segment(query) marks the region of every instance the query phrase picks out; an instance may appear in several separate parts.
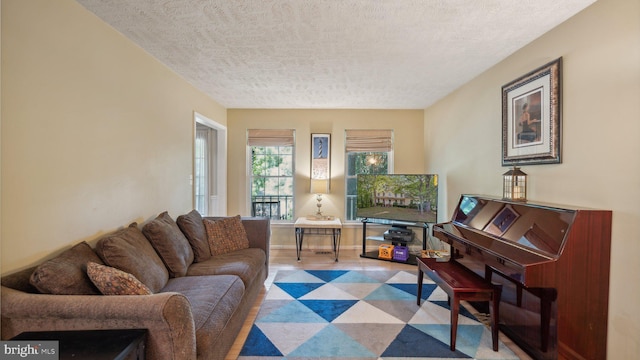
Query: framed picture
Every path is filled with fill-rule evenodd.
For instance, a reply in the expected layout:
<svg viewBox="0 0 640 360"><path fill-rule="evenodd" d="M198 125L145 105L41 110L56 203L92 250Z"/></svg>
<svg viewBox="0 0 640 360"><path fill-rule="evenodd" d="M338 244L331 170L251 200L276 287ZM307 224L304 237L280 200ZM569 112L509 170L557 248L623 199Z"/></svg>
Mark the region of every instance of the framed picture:
<svg viewBox="0 0 640 360"><path fill-rule="evenodd" d="M509 205L505 205L484 229L484 231L488 232L497 236L502 236L511 226L520 215Z"/></svg>
<svg viewBox="0 0 640 360"><path fill-rule="evenodd" d="M561 69L562 57L551 62L503 86L502 91L502 166L561 163Z"/></svg>
<svg viewBox="0 0 640 360"><path fill-rule="evenodd" d="M330 160L331 138L330 134L311 134L311 141L312 147L311 152L312 156L311 163L311 179L330 179Z"/></svg>

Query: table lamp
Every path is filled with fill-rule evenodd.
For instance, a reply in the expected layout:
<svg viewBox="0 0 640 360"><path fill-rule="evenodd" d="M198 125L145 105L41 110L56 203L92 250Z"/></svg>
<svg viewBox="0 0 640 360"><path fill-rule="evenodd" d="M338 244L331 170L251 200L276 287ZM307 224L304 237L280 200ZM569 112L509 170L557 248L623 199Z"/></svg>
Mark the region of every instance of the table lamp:
<svg viewBox="0 0 640 360"><path fill-rule="evenodd" d="M329 194L329 179L311 179L311 188L310 192L316 194L317 206L317 211L315 215L316 217L321 218L323 217L321 210L321 203L323 194Z"/></svg>

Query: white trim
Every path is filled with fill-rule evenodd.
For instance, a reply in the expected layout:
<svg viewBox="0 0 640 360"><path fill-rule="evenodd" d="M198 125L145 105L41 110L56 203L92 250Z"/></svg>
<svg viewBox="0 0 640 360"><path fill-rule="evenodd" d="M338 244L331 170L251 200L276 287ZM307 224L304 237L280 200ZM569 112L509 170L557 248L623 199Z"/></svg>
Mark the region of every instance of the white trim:
<svg viewBox="0 0 640 360"><path fill-rule="evenodd" d="M217 134L217 147L216 152L217 156L217 160L216 160L218 171L216 171L216 184L215 193L211 196L216 196L217 209L209 208L209 214L202 214L206 216L227 216L227 131L227 127L212 120L194 111L194 124L193 128L194 134L194 148L195 146L195 134L196 122L216 130Z"/></svg>

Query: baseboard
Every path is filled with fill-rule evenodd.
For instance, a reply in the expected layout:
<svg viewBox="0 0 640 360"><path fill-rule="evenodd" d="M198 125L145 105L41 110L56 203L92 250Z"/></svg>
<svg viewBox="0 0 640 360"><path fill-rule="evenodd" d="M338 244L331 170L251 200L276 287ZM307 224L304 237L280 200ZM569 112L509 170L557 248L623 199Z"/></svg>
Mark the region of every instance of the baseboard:
<svg viewBox="0 0 640 360"><path fill-rule="evenodd" d="M287 244L288 245L278 244L272 244L269 249L280 250L296 250L295 244L291 245ZM317 250L322 251L327 250L331 251L333 250L331 245L321 245L315 246L315 245L311 248L304 248L301 250ZM345 250L354 250L361 249L361 245L357 245L340 245L340 251Z"/></svg>

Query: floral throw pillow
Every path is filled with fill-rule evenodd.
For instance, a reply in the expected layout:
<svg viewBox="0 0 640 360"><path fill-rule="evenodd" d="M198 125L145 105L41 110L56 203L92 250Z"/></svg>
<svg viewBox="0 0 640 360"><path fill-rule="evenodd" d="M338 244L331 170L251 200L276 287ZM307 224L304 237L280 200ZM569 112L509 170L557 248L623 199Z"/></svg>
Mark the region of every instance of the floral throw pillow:
<svg viewBox="0 0 640 360"><path fill-rule="evenodd" d="M98 264L90 261L87 265L87 274L96 287L100 290L103 295L151 295L152 293L148 287L142 283L134 276L121 270L108 266Z"/></svg>
<svg viewBox="0 0 640 360"><path fill-rule="evenodd" d="M241 218L238 214L237 216L224 218L216 220L207 219L203 219L205 226L209 245L211 253L214 256L223 254L242 249L249 248L249 241L244 227L241 221Z"/></svg>

